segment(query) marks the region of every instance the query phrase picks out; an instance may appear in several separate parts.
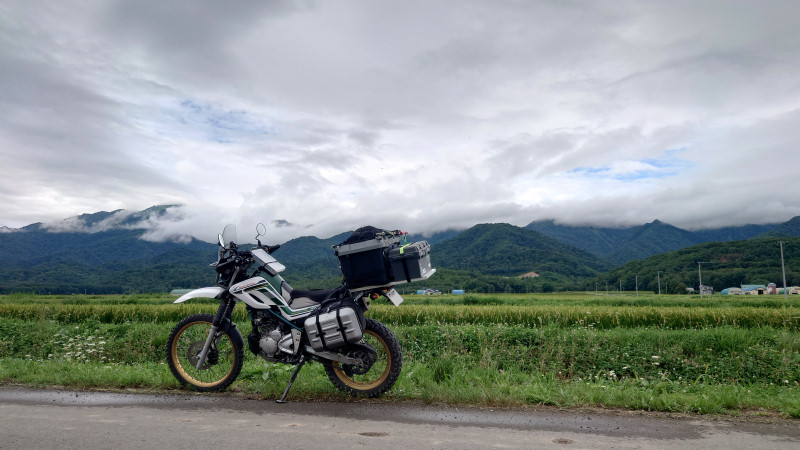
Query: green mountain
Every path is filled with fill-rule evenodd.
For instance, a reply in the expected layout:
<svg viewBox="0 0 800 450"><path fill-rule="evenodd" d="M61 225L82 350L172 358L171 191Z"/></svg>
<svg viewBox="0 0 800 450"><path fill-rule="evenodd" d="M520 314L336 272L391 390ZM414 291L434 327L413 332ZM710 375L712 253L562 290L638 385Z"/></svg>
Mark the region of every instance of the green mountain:
<svg viewBox="0 0 800 450"><path fill-rule="evenodd" d="M758 236L761 237L800 237L800 216L798 216L784 223L779 225L773 229Z"/></svg>
<svg viewBox="0 0 800 450"><path fill-rule="evenodd" d="M610 254L608 259L616 265L629 261L639 259L677 249L688 247L697 243L689 232L657 220L638 227L633 227L629 236Z"/></svg>
<svg viewBox="0 0 800 450"><path fill-rule="evenodd" d="M330 288L341 282L341 274L338 260L333 254L332 246L345 240L350 233L346 232L327 239L321 239L314 237L302 237L289 240L273 255L287 267L287 271L283 273L284 278L293 286L311 288Z"/></svg>
<svg viewBox="0 0 800 450"><path fill-rule="evenodd" d="M635 278L639 274L639 288L657 290L657 275L660 271L664 287L681 291L683 285L692 285L697 261L708 261L714 264L703 264L704 283L724 287L773 281L777 283L775 251L778 237L786 241L787 276L794 276L789 263L797 264L794 246L800 246L791 236L800 236L800 216L780 225L757 225L691 232L657 221L640 226L621 229L561 226L549 221L533 223L524 228L503 224L481 224L462 232L451 230L429 236L409 235L409 242L425 239L432 245L431 260L438 273L426 282L402 286L406 291L429 286L444 291L456 288L488 292L530 292L615 286L621 281L625 290L635 289ZM101 212L74 217L54 225L32 224L18 230L0 229L0 293L27 291L58 293L113 293L159 291L208 285L214 280L214 272L208 265L216 258L216 246L185 235L163 242L142 240L148 220L169 220L169 205L161 205L137 212L121 211ZM284 277L297 288L332 287L341 283L338 261L330 247L348 238L350 231L325 239L307 236L285 242L275 256L288 267ZM697 244L709 239L731 242ZM615 262L627 263L610 272Z"/></svg>
<svg viewBox="0 0 800 450"><path fill-rule="evenodd" d="M207 265L215 259L217 249L213 245L191 238L183 242L151 242L140 239L143 231L118 229L93 233L77 232L52 233L40 228L0 234L0 254L5 255L0 262L0 292L29 291L60 293L111 293L157 291L203 284L208 277L213 278L213 272Z"/></svg>
<svg viewBox="0 0 800 450"><path fill-rule="evenodd" d="M622 285L622 290L631 291L636 290L636 281L638 276L638 289L657 292L660 277L662 292L683 293L686 287L698 289L700 276L704 285L713 286L716 291L745 284L762 284L775 283L782 287L782 278L780 248L777 240L773 238L755 238L738 241L705 243L627 263L586 283L583 288L591 290L597 288L603 292L607 285L610 290L618 290ZM785 238L784 243L784 261L786 269L787 285L800 285L800 238Z"/></svg>
<svg viewBox="0 0 800 450"><path fill-rule="evenodd" d="M644 225L624 228L607 228L586 226L580 227L558 225L551 221L535 221L525 227L528 229L537 231L563 242L589 252L616 265L658 254L687 247L706 242L743 240L757 236L779 227L777 224L753 225L694 231L688 231L657 220ZM800 223L796 234L800 237Z"/></svg>
<svg viewBox="0 0 800 450"><path fill-rule="evenodd" d="M781 224L769 224L757 225L752 224L732 227L725 227L716 229L700 230L691 232L695 237L696 243L715 242L723 242L743 240L753 238L776 228Z"/></svg>
<svg viewBox="0 0 800 450"><path fill-rule="evenodd" d="M55 225L33 224L16 231L0 233L0 252L5 256L0 262L0 292L31 291L50 293L110 293L160 291L209 285L215 276L208 264L216 257L216 245L185 236L172 241L152 242L140 239L146 230L135 225L153 216L166 214L167 206L134 213L115 211L81 215ZM521 292L539 290L551 290L597 274L608 268L606 264L588 253L571 247L538 233L504 224L478 225L464 232L450 230L427 237L411 234L409 241L427 239L433 246L433 261L439 272L427 285L440 288L464 287L473 290ZM337 286L341 281L338 263L331 247L345 240L350 231L325 239L307 236L294 239L283 244L275 256L288 267L283 276L295 287L304 288ZM521 279L515 277L528 272L538 272L542 277Z"/></svg>
<svg viewBox="0 0 800 450"><path fill-rule="evenodd" d="M486 274L506 276L518 276L534 271L545 278L579 278L592 277L610 268L607 263L585 251L572 247L538 232L505 224L481 224L473 227L448 240L432 246L432 260L435 266L459 270L475 271Z"/></svg>
<svg viewBox="0 0 800 450"><path fill-rule="evenodd" d="M614 252L619 243L627 239L632 232L630 228L606 228L587 226L578 226L558 225L552 220L546 220L544 221L536 221L529 224L525 228L531 230L536 231L577 248L584 250L604 259L608 259L608 255Z"/></svg>

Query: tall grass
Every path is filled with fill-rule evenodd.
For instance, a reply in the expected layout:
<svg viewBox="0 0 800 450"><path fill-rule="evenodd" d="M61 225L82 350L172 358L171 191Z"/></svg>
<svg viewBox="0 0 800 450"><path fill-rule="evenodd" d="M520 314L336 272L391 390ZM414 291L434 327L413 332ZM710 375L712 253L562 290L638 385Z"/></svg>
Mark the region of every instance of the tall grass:
<svg viewBox="0 0 800 450"><path fill-rule="evenodd" d="M376 305L367 313L378 320L390 325L405 325L448 324L458 325L479 324L498 324L531 327L539 327L553 325L564 327L590 327L604 329L616 328L659 327L673 329L698 329L725 326L746 328L771 327L789 330L800 330L800 307L766 308L744 307L728 307L710 308L631 306L618 307L557 305L523 306L492 305L486 306L408 305L399 307ZM88 320L95 320L106 323L122 323L134 321L161 323L175 322L188 315L200 312L212 313L217 309L214 303L162 304L123 304L113 305L91 304L6 304L0 304L0 316L25 320L54 320L70 323L78 323ZM234 320L246 322L246 310L240 306L234 313Z"/></svg>
<svg viewBox="0 0 800 450"><path fill-rule="evenodd" d="M686 299L630 298L621 303L595 302L591 295L541 296L478 297L474 305L452 304L419 304L427 299L411 297L400 308L376 304L367 314L389 325L400 339L404 354L404 373L387 398L488 405L605 405L639 409L694 412L732 412L749 408L764 408L800 418L800 305L772 298L765 304L728 305L705 299L696 307L684 306ZM9 296L0 297L0 379L35 384L173 389L179 387L164 363L164 347L171 328L180 318L199 312L215 312L214 301L169 305L175 297L163 296L55 296L51 297ZM247 352L245 369L233 389L270 397L280 396L292 369L265 362ZM292 391L293 398L345 398L331 386L319 365L308 366ZM251 330L241 306L234 317L244 336Z"/></svg>
<svg viewBox="0 0 800 450"><path fill-rule="evenodd" d="M633 294L617 295L609 295L589 293L520 294L488 294L473 293L459 296L447 295L405 295L408 304L442 305L505 305L526 306L549 305L594 306L646 306L669 307L756 307L763 308L800 307L800 296L794 295L786 298L776 295L761 296L747 295L707 295L702 297L694 295L666 295L644 294L637 296Z"/></svg>
<svg viewBox="0 0 800 450"><path fill-rule="evenodd" d="M121 295L83 295L77 294L55 295L40 295L25 293L11 293L13 294L0 295L0 304L46 304L50 305L57 304L81 305L88 304L121 305L119 304L164 304L173 302L178 296L162 293L127 294ZM203 300L194 299L195 302Z"/></svg>
<svg viewBox="0 0 800 450"><path fill-rule="evenodd" d="M456 366L471 366L498 371L513 370L538 373L550 373L560 379L607 380L635 379L725 383L748 383L761 382L800 386L800 333L766 327L754 330L730 327L696 330L669 330L654 328L600 330L586 327L569 329L553 326L535 328L501 325L475 325L430 324L426 325L391 327L401 341L405 359L438 369L437 381L449 377ZM104 323L93 321L77 324L54 321L25 321L1 318L0 325L0 358L12 357L42 361L111 362L123 364L156 363L164 360L164 348L172 323ZM243 335L249 333L249 325L240 323Z"/></svg>
<svg viewBox="0 0 800 450"><path fill-rule="evenodd" d="M495 370L456 364L450 378L437 378L438 369L412 361L404 363L404 369L395 387L383 396L384 400L421 400L426 403L464 404L507 407L527 407L541 405L555 405L561 407L579 407L589 405L656 411L708 414L739 414L743 411L754 411L758 414L777 412L789 417L800 418L800 388L774 385L694 384L667 381L645 384L645 380L601 381L565 381L548 374ZM176 390L180 387L165 363L144 363L129 365L51 361L35 361L27 359L5 358L0 365L0 380L10 380L36 386L65 386L82 389L95 388L135 388L165 390ZM238 380L229 390L235 393L260 396L266 399L279 399L292 373L279 365L269 365L254 359L248 359ZM349 397L333 389L319 363L305 366L291 389L290 400L322 400L349 401Z"/></svg>

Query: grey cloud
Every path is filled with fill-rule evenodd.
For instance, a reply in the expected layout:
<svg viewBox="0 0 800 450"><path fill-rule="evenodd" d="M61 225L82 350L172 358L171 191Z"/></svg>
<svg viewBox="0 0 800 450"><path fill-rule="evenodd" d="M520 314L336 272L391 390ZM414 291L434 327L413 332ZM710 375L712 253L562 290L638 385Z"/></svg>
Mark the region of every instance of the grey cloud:
<svg viewBox="0 0 800 450"><path fill-rule="evenodd" d="M134 54L143 49L148 57L175 70L181 70L179 65L189 65L188 69L195 70L202 69L208 72L197 76L205 77L223 74L232 74L242 69L230 51L230 45L243 35L251 34L253 29L268 26L267 19L276 20L298 10L305 9L311 2L273 1L266 2L234 1L218 2L212 1L130 2L122 0L106 3L104 10L94 16L94 24L101 33L115 42L118 49L124 54Z"/></svg>
<svg viewBox="0 0 800 450"><path fill-rule="evenodd" d="M492 143L498 150L494 151L487 162L492 169L491 178L513 177L524 173L534 178L542 173L550 171L552 166L564 155L574 150L578 144L578 136L568 132L556 132L547 135L534 137L527 134L516 136L507 141Z"/></svg>
<svg viewBox="0 0 800 450"><path fill-rule="evenodd" d="M68 191L75 189L91 195L109 191L126 192L124 180L157 185L170 185L169 181L153 171L139 165L128 153L130 142L121 142L121 137L117 132L122 124L118 108L114 102L85 87L84 81L75 76L70 67L59 66L58 61L50 60L36 61L23 58L24 46L14 45L0 50L1 82L7 87L0 95L0 102L4 104L2 140L4 144L0 150L0 159L5 167L14 167L16 177L0 179L4 200L16 195L33 196L43 188Z"/></svg>
<svg viewBox="0 0 800 450"><path fill-rule="evenodd" d="M632 225L657 218L682 226L741 223L795 216L799 205L787 192L798 190L790 169L798 162L795 150L799 87L793 75L800 69L800 34L796 33L797 2L670 2L425 2L112 2L82 3L76 16L72 2L30 2L0 5L4 21L0 41L0 164L10 172L0 181L1 223L14 226L108 208L136 209L159 203L185 203L181 220L162 222L153 237L200 233L213 237L225 220L246 223L282 219L297 225L273 230L279 238L298 233L332 233L368 223L390 227L394 222L422 232L496 221L524 224L538 218ZM640 161L671 167L648 178L636 171ZM611 176L611 168L620 168L634 172L633 177Z"/></svg>

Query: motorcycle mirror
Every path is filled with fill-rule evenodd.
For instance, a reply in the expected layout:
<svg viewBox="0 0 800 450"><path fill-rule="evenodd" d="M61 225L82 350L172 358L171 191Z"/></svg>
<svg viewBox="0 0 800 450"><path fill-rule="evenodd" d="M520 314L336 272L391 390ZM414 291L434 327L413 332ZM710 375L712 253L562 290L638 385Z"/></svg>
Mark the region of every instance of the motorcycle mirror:
<svg viewBox="0 0 800 450"><path fill-rule="evenodd" d="M259 238L266 235L266 228L264 224L260 222L257 226L257 235L255 239L259 242L260 246L260 242Z"/></svg>

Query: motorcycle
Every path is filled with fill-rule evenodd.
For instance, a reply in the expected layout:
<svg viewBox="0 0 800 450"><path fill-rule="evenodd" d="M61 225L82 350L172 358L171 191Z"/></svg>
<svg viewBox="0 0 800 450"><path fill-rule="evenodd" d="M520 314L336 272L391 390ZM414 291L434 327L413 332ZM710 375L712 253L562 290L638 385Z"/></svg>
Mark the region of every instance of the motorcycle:
<svg viewBox="0 0 800 450"><path fill-rule="evenodd" d="M262 245L260 238L266 235L266 226L258 224L256 237L257 245L248 250L238 247L235 226L229 224L218 237L219 244L217 261L211 264L216 272L215 286L196 289L175 300L176 304L195 298L213 298L220 301L216 314L195 314L182 319L172 330L167 341L166 356L171 371L182 385L201 391L218 391L226 389L235 381L243 366L245 341L232 318L235 305L245 303L253 329L247 337L247 349L268 362L296 365L289 382L278 402L285 403L290 389L303 365L309 361L321 363L328 377L335 387L353 396L376 397L389 390L397 380L402 368L401 348L398 339L385 325L364 315L370 308L370 302L382 297L399 307L403 300L393 285L429 278L436 270L430 267L427 241L407 245L404 232L380 230L370 227L360 229L346 242L334 247L344 276L344 283L335 289L316 290L295 290L279 275L287 268L271 256L281 245Z"/></svg>

